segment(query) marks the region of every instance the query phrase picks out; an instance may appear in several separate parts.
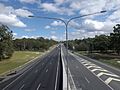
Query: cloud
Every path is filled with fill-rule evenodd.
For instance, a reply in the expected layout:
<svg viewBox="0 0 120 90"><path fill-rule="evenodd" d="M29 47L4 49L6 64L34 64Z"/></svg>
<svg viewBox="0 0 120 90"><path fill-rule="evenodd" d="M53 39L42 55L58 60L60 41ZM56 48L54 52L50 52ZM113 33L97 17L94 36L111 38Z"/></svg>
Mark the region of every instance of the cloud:
<svg viewBox="0 0 120 90"><path fill-rule="evenodd" d="M104 26L103 22L101 22L93 20L88 19L84 21L84 26L88 28L87 29L97 30L101 30Z"/></svg>
<svg viewBox="0 0 120 90"><path fill-rule="evenodd" d="M44 29L48 29L52 28L48 25L44 27L46 28Z"/></svg>
<svg viewBox="0 0 120 90"><path fill-rule="evenodd" d="M16 15L22 17L28 17L30 14L32 16L34 14L30 12L30 11L22 9L16 9L15 12Z"/></svg>
<svg viewBox="0 0 120 90"><path fill-rule="evenodd" d="M70 7L75 10L80 10L81 6L80 8L81 5L79 1L77 1L72 3L71 2Z"/></svg>
<svg viewBox="0 0 120 90"><path fill-rule="evenodd" d="M51 24L51 26L63 26L64 24L60 21L53 21Z"/></svg>
<svg viewBox="0 0 120 90"><path fill-rule="evenodd" d="M41 36L29 36L25 35L17 38L33 38L35 39Z"/></svg>
<svg viewBox="0 0 120 90"><path fill-rule="evenodd" d="M36 3L40 0L19 0L20 2L25 3L34 4L32 3Z"/></svg>
<svg viewBox="0 0 120 90"><path fill-rule="evenodd" d="M27 25L22 22L17 16L15 13L15 9L13 7L9 6L5 6L4 4L0 3L0 22L3 24L10 25L8 26L22 27L26 27ZM21 14L22 12L21 16L23 14L25 17L25 12L23 13L22 11ZM18 9L21 10L23 9ZM17 12L18 14L18 11ZM19 13L20 13L20 12L19 11ZM27 15L27 14L26 13L26 15Z"/></svg>
<svg viewBox="0 0 120 90"><path fill-rule="evenodd" d="M65 0L53 0L55 1L57 5L62 5L60 4L64 3Z"/></svg>
<svg viewBox="0 0 120 90"><path fill-rule="evenodd" d="M26 25L15 16L17 15L10 14L8 15L4 14L0 14L0 22L7 25L19 27L26 27Z"/></svg>
<svg viewBox="0 0 120 90"><path fill-rule="evenodd" d="M118 8L118 10L112 13L108 18L110 20L114 20L112 21L120 19L120 10Z"/></svg>
<svg viewBox="0 0 120 90"><path fill-rule="evenodd" d="M73 13L72 9L64 7L60 7L56 4L50 3L44 3L40 4L44 11L46 11L56 13L61 15L65 14L66 15L74 15L74 11Z"/></svg>
<svg viewBox="0 0 120 90"><path fill-rule="evenodd" d="M60 10L61 9L57 8L58 7L51 3L44 3L42 4L41 4L44 10L50 12L59 12Z"/></svg>
<svg viewBox="0 0 120 90"><path fill-rule="evenodd" d="M24 31L28 32L32 32L36 30L34 29L25 29Z"/></svg>
<svg viewBox="0 0 120 90"><path fill-rule="evenodd" d="M55 40L59 39L57 37L53 35L52 37L51 35L51 39Z"/></svg>
<svg viewBox="0 0 120 90"><path fill-rule="evenodd" d="M13 35L14 37L18 35L17 33L13 33Z"/></svg>

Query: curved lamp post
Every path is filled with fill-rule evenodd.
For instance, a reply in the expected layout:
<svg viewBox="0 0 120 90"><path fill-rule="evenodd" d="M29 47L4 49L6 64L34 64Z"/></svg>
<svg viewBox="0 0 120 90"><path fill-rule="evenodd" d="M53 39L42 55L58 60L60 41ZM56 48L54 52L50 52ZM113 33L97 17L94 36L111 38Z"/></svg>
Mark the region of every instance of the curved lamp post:
<svg viewBox="0 0 120 90"><path fill-rule="evenodd" d="M31 17L38 18L45 19L58 20L63 22L65 26L66 34L66 54L67 68L67 90L69 90L68 81L68 26L69 24L72 20L84 17L93 15L107 12L108 11L99 11L101 12L97 12L89 14L78 16L70 18L68 21L66 21L60 18L52 17L48 17L44 16L46 17L42 16L29 16L27 17Z"/></svg>

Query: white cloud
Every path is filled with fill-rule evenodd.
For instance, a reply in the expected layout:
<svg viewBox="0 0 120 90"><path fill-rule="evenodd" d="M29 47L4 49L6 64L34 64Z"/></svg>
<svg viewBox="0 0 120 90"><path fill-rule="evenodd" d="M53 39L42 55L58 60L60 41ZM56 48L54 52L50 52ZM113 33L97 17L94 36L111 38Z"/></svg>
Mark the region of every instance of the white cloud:
<svg viewBox="0 0 120 90"><path fill-rule="evenodd" d="M36 3L40 0L19 0L20 2L25 3L30 3L31 4Z"/></svg>
<svg viewBox="0 0 120 90"><path fill-rule="evenodd" d="M88 14L96 12L101 11L103 10L106 4L106 0L84 0L86 1L82 1L81 4L82 6L81 7L80 14Z"/></svg>
<svg viewBox="0 0 120 90"><path fill-rule="evenodd" d="M26 32L31 32L35 31L35 29L25 29Z"/></svg>
<svg viewBox="0 0 120 90"><path fill-rule="evenodd" d="M53 26L63 26L64 24L60 21L54 21L50 24Z"/></svg>
<svg viewBox="0 0 120 90"><path fill-rule="evenodd" d="M110 20L114 20L118 19L116 20L120 19L120 10L118 10L114 12L113 11L112 15L111 15L107 18Z"/></svg>
<svg viewBox="0 0 120 90"><path fill-rule="evenodd" d="M20 27L26 27L27 25L22 22L17 16L15 13L15 9L13 7L9 6L5 6L4 4L0 3L0 22L7 25L11 26ZM23 14L25 16L25 12L29 13L26 11L23 13L22 11L21 14L22 12L21 16ZM23 9L18 9L21 10ZM18 11L17 12L18 14ZM20 13L20 12L19 11L19 13ZM26 13L26 15L27 15L27 14Z"/></svg>
<svg viewBox="0 0 120 90"><path fill-rule="evenodd" d="M55 40L59 39L57 37L53 35L52 37L51 35L51 39Z"/></svg>
<svg viewBox="0 0 120 90"><path fill-rule="evenodd" d="M84 23L87 28L90 29L95 30L93 29L97 30L101 30L104 26L105 25L101 22L93 20L87 19L87 21L86 19Z"/></svg>
<svg viewBox="0 0 120 90"><path fill-rule="evenodd" d="M59 12L61 10L57 8L58 7L51 3L44 3L42 4L41 4L44 10L50 12Z"/></svg>
<svg viewBox="0 0 120 90"><path fill-rule="evenodd" d="M17 33L13 33L13 35L14 37L18 35Z"/></svg>
<svg viewBox="0 0 120 90"><path fill-rule="evenodd" d="M48 25L44 27L46 28L44 29L48 29L52 28Z"/></svg>
<svg viewBox="0 0 120 90"><path fill-rule="evenodd" d="M53 0L57 3L56 4L60 5L60 4L64 3L65 0Z"/></svg>
<svg viewBox="0 0 120 90"><path fill-rule="evenodd" d="M18 27L26 27L26 25L15 16L17 15L10 14L8 15L4 14L0 14L0 22L4 24Z"/></svg>
<svg viewBox="0 0 120 90"><path fill-rule="evenodd" d="M80 2L78 1L72 3L71 2L70 7L75 10L80 10L81 6Z"/></svg>
<svg viewBox="0 0 120 90"><path fill-rule="evenodd" d="M17 38L33 38L35 39L41 36L29 36L25 35Z"/></svg>
<svg viewBox="0 0 120 90"><path fill-rule="evenodd" d="M22 9L16 9L15 12L16 15L18 16L25 17L29 17L27 16L32 15L34 14L30 12L30 11Z"/></svg>
<svg viewBox="0 0 120 90"><path fill-rule="evenodd" d="M51 3L43 3L41 4L40 4L44 11L46 11L56 13L61 15L65 14L66 15L74 15L74 13L72 9L64 7L59 7L58 5Z"/></svg>

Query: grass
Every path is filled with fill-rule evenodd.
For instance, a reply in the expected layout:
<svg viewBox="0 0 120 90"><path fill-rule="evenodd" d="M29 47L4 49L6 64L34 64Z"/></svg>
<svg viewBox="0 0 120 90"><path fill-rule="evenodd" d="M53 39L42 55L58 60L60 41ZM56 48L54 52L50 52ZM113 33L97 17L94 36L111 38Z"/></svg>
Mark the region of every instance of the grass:
<svg viewBox="0 0 120 90"><path fill-rule="evenodd" d="M7 60L0 61L0 74L4 73L5 72L15 68L19 66L24 64L34 58L40 55L42 52L38 52L26 51L15 51L13 55L10 59L5 59Z"/></svg>
<svg viewBox="0 0 120 90"><path fill-rule="evenodd" d="M108 54L94 53L89 54L85 51L78 51L80 52L76 52L78 53L91 58L95 59L99 61L110 65L116 67L120 69L120 56L119 56Z"/></svg>

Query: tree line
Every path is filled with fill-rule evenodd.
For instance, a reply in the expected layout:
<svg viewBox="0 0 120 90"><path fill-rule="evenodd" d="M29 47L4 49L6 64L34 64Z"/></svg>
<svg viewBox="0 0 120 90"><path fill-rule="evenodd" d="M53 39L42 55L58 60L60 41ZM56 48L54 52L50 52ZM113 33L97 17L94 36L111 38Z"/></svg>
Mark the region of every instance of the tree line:
<svg viewBox="0 0 120 90"><path fill-rule="evenodd" d="M69 49L77 51L89 51L89 53L91 53L95 51L97 52L104 53L115 53L119 55L120 55L120 24L118 24L113 27L113 31L114 32L110 33L110 35L106 35L102 34L104 35L98 35L100 36L97 35L93 38L80 39L70 40L68 45Z"/></svg>
<svg viewBox="0 0 120 90"><path fill-rule="evenodd" d="M25 51L23 50L32 51L44 51L48 49L50 48L48 47L52 47L51 46L56 44L57 42L51 39L45 39L42 37L38 37L37 39L31 38L27 38L17 39L13 40L14 45L14 49L18 51Z"/></svg>
<svg viewBox="0 0 120 90"><path fill-rule="evenodd" d="M35 39L34 38L30 38L14 39L13 37L13 33L9 28L8 26L4 25L0 25L0 61L4 59L9 58L13 55L14 51L26 51L24 50L31 51L44 51L48 49L53 45L55 45L57 42L54 40L50 39L46 39L42 37L39 37Z"/></svg>

